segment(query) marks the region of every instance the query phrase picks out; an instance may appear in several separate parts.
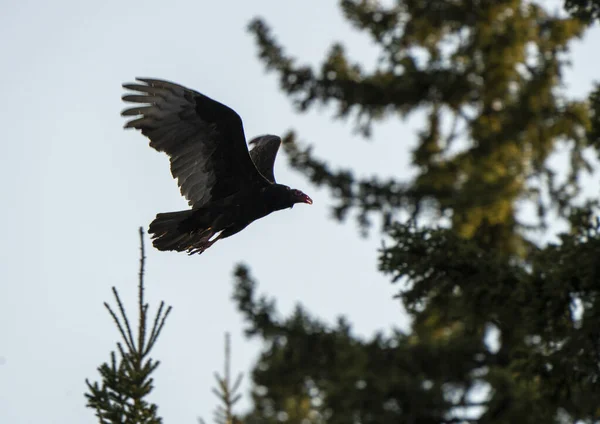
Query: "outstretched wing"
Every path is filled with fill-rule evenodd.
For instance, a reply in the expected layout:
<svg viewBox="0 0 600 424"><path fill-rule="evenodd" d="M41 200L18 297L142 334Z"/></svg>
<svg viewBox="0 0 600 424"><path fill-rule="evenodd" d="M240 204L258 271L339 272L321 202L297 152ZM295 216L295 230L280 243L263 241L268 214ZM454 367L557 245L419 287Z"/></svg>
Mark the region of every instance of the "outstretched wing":
<svg viewBox="0 0 600 424"><path fill-rule="evenodd" d="M181 193L192 207L199 207L212 201L224 198L256 184L270 184L257 170L250 157L246 144L242 121L238 114L228 107L200 93L177 84L163 80L135 78L143 84L123 84L123 87L138 93L125 95L121 98L127 102L137 103L134 107L122 111L123 116L137 118L127 122L124 128L134 128L139 130L150 139L150 146L160 152L164 152L170 157L171 173L177 179Z"/></svg>
<svg viewBox="0 0 600 424"><path fill-rule="evenodd" d="M257 170L268 180L273 183L275 183L274 170L274 164L278 150L281 144L281 140L280 137L273 135L263 135L255 138L249 142L249 145L254 145L253 149L250 152L250 156Z"/></svg>

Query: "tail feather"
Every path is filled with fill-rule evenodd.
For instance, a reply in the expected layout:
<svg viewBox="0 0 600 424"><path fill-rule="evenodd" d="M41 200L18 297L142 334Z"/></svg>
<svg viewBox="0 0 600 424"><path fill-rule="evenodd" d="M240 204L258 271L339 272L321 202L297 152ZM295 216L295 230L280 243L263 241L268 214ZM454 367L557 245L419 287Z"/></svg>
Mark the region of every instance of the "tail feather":
<svg viewBox="0 0 600 424"><path fill-rule="evenodd" d="M216 233L211 227L203 228L202 227L191 229L190 220L192 216L193 210L186 210L177 212L159 213L149 227L149 233L152 234L153 242L154 247L162 251L186 251L191 254L196 253L201 253L213 243L208 240Z"/></svg>

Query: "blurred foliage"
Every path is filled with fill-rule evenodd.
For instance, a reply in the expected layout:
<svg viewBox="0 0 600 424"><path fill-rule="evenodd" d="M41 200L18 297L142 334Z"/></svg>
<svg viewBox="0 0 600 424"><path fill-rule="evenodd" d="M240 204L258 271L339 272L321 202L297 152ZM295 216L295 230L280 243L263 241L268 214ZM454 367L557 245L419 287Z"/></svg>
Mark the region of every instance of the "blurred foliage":
<svg viewBox="0 0 600 424"><path fill-rule="evenodd" d="M402 285L399 295L413 319L412 333L406 335L395 330L390 337L379 334L366 342L353 336L350 325L342 318L336 327L329 327L313 318L300 307L287 319L278 321L274 302L256 296L256 283L243 265L236 270L236 301L248 324L247 333L264 339L267 345L254 371L254 408L246 422L385 423L438 423L461 422L497 423L594 422L600 419L598 399L600 395L600 244L599 223L588 219L590 214L579 211L572 234L561 235L561 244L552 244L533 253L528 263L510 261L502 252L485 249L447 229L417 229L409 225L395 224L390 231L395 241L381 250L380 269Z"/></svg>
<svg viewBox="0 0 600 424"><path fill-rule="evenodd" d="M333 158L321 159L291 131L283 143L292 166L316 185L330 188L336 218L343 220L355 212L362 230L368 229L374 217L381 219L385 242L380 251L378 268L398 286L398 297L412 320L408 334L394 329L365 340L354 335L350 324L341 317L335 326L322 323L300 306L287 318L280 317L274 300L256 295L257 284L246 266L236 268L234 299L247 324L247 335L264 340L265 346L253 372L252 408L242 421L249 423L517 423L600 423L600 238L596 199L581 201L581 175L596 170L587 152L600 152L600 85L585 99L573 99L565 92L563 77L571 42L583 36L595 15L582 15L594 2L566 1L565 6L573 16L551 15L542 2L518 0L407 0L403 1L341 0L340 9L349 24L371 37L381 54L376 65L367 67L350 59L342 42L333 45L319 68L301 65L280 46L266 22L257 18L249 25L265 66L278 75L281 88L302 113L320 104L336 107L336 118L352 118L358 131L369 138L373 126L384 120L418 113L425 118L410 159L418 172L415 180L360 178L350 169L338 169ZM527 238L529 229L547 230L552 217L561 217L570 227L555 243L538 246ZM537 208L538 222L526 226L517 211L527 203ZM551 155L565 154L563 174L549 165ZM439 228L435 219L449 217L447 228ZM398 222L403 212L414 219ZM344 297L331 298L332 307Z"/></svg>
<svg viewBox="0 0 600 424"><path fill-rule="evenodd" d="M585 21L597 20L600 16L600 0L565 0L565 9L572 14L577 17Z"/></svg>
<svg viewBox="0 0 600 424"><path fill-rule="evenodd" d="M233 411L235 404L240 400L242 396L239 391L243 376L240 372L234 381L231 378L231 348L230 335L227 333L225 337L224 372L223 376L215 372L215 377L217 384L212 390L216 397L219 399L220 403L217 407L214 413L214 422L217 424L237 424L241 422L238 417ZM199 418L199 424L206 424L205 419Z"/></svg>
<svg viewBox="0 0 600 424"><path fill-rule="evenodd" d="M539 221L534 227L545 229L547 213L553 210L563 217L569 216L572 201L580 192L579 178L582 171L592 169L583 154L592 126L588 101L569 99L563 89L563 72L568 63L568 43L583 36L587 25L578 19L551 15L539 3L516 0L435 0L406 0L387 7L375 1L344 0L339 3L344 16L353 27L369 35L379 48L380 56L372 72L348 58L343 43L334 43L319 70L299 64L280 47L264 20L256 19L249 25L259 47L259 55L267 68L278 73L281 88L302 112L319 103L336 105L338 117L354 117L358 130L368 136L374 123L393 116L405 117L419 111L426 121L412 154L412 165L419 171L414 181L384 180L376 177L364 179L314 156L310 147L302 147L291 132L285 141L291 164L317 185L329 187L336 201L335 215L342 220L351 209L357 211L361 228L368 228L373 215L381 217L385 229L402 210L417 218L425 212L451 217L453 229L466 238L477 236L479 228L486 227L495 244L502 243L505 250L522 252L528 245L522 234L527 227L517 217L517 202L531 201L538 210ZM559 179L547 160L560 146L568 146L570 169L565 178Z"/></svg>

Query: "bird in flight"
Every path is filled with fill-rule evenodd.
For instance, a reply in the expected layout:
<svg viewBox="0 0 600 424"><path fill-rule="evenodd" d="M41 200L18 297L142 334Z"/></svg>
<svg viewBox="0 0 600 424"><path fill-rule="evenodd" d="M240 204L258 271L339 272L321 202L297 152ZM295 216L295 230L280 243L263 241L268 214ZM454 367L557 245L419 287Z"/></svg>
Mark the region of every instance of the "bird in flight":
<svg viewBox="0 0 600 424"><path fill-rule="evenodd" d="M200 93L175 83L158 79L136 78L139 83L125 83L122 87L133 92L123 95L122 99L135 105L122 112L123 117L133 117L124 127L140 130L150 141L149 145L159 152L164 152L169 156L172 176L176 179L182 195L186 198L191 209L175 212L159 213L149 227L154 247L162 251L185 251L189 254L201 254L218 240L234 235L256 220L276 211L291 208L297 203L313 204L311 198L301 191L276 182L273 170L274 163L281 141L280 137L273 135L265 135L252 139L249 144L254 148L248 151L241 118L234 110Z"/></svg>

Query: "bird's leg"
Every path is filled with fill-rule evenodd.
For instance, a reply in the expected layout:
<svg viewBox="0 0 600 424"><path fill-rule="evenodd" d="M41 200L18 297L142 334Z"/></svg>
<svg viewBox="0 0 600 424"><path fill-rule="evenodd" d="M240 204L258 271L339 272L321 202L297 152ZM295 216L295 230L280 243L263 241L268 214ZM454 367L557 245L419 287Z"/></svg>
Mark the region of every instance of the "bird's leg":
<svg viewBox="0 0 600 424"><path fill-rule="evenodd" d="M208 241L212 243L211 244L217 241L221 237L224 232L224 230L222 230L212 234L209 238ZM217 236L216 237L216 238L213 237ZM211 240L212 239L214 240Z"/></svg>
<svg viewBox="0 0 600 424"><path fill-rule="evenodd" d="M200 254L213 245L216 241L220 239L223 234L223 231L218 231L220 232L209 234L208 235L204 237L205 241L203 241L201 247L196 247L188 250L188 254L191 255L198 253Z"/></svg>
<svg viewBox="0 0 600 424"><path fill-rule="evenodd" d="M220 231L217 235L217 233L212 235L207 241L203 249L205 250L207 249L220 239L223 234L223 231Z"/></svg>

